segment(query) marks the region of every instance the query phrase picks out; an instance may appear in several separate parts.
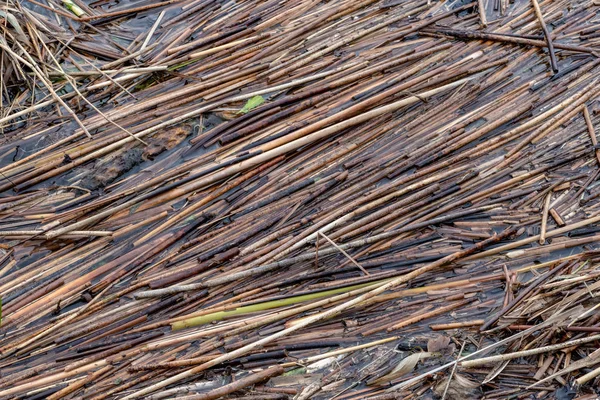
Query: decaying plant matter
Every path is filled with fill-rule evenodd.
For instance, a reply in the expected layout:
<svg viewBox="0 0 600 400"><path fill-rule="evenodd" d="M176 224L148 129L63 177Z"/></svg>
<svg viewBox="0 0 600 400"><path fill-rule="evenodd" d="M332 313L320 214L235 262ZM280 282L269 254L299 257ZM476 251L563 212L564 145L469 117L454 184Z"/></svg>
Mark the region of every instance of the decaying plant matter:
<svg viewBox="0 0 600 400"><path fill-rule="evenodd" d="M390 399L403 398L596 398L600 372L599 334L600 151L597 139L600 86L600 8L594 2L574 0L429 1L425 0L253 1L174 0L137 2L63 0L9 0L0 5L0 129L0 398L171 399Z"/></svg>

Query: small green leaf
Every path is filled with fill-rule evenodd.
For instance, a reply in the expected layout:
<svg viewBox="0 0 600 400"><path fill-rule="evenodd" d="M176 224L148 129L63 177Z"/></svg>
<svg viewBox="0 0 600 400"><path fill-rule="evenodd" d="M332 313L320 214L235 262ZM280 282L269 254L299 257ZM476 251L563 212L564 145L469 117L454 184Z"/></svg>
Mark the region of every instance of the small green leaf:
<svg viewBox="0 0 600 400"><path fill-rule="evenodd" d="M81 9L78 5L74 4L72 0L62 0L64 6L74 14L78 17L82 17L86 14L84 10Z"/></svg>
<svg viewBox="0 0 600 400"><path fill-rule="evenodd" d="M266 101L265 100L262 96L258 95L249 99L244 106L239 112L238 110L238 114L245 114L264 103Z"/></svg>
<svg viewBox="0 0 600 400"><path fill-rule="evenodd" d="M300 367L302 368L297 368L284 373L283 376L302 375L306 373L306 368L304 367Z"/></svg>
<svg viewBox="0 0 600 400"><path fill-rule="evenodd" d="M176 70L192 64L197 62L200 58L196 59L185 61L181 63L170 66L166 69L169 71L176 71Z"/></svg>

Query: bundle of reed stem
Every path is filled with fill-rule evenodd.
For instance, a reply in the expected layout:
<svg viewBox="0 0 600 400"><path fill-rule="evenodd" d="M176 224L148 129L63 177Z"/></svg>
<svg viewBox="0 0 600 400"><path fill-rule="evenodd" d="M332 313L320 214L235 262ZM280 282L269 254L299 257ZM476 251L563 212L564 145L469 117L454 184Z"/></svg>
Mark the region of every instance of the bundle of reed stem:
<svg viewBox="0 0 600 400"><path fill-rule="evenodd" d="M597 140L600 55L597 6L578 0L508 2L349 0L321 2L178 0L139 2L9 0L0 7L0 47L0 285L0 398L166 399L171 398L319 399L464 398L553 397L574 381L581 397L592 396L599 380L597 291L600 287L597 246L600 228L600 151Z"/></svg>

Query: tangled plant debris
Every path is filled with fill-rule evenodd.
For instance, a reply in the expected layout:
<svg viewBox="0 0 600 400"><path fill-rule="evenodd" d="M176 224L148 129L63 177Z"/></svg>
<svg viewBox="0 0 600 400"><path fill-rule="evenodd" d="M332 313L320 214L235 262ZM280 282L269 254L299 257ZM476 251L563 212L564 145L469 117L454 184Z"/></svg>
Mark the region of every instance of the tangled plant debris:
<svg viewBox="0 0 600 400"><path fill-rule="evenodd" d="M597 398L600 375L600 316L597 298L600 287L600 150L597 139L600 85L600 8L593 2L578 0L429 1L425 0L256 1L172 0L159 1L7 0L0 7L0 399L51 399L418 399Z"/></svg>

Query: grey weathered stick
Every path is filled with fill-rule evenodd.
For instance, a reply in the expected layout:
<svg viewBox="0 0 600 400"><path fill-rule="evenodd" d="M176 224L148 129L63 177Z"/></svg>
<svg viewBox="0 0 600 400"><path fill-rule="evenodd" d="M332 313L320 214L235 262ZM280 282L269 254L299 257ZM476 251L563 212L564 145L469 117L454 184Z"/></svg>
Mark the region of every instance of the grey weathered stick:
<svg viewBox="0 0 600 400"><path fill-rule="evenodd" d="M365 269L353 258L344 250L341 248L327 236L322 232L318 232L320 236L321 236L327 240L332 246L338 250L345 256L355 265L366 275L370 275L366 269Z"/></svg>
<svg viewBox="0 0 600 400"><path fill-rule="evenodd" d="M583 113L587 128L590 139L594 148L594 152L598 163L600 166L600 149L597 149L598 142L593 124L587 106L584 104L582 108L583 109Z"/></svg>
<svg viewBox="0 0 600 400"><path fill-rule="evenodd" d="M527 357L533 355L541 354L554 351L595 341L600 339L600 335L595 335L586 337L552 345L544 346L528 350L502 354L473 360L464 361L460 362L460 366L464 368L470 368L479 366L513 359L523 357Z"/></svg>
<svg viewBox="0 0 600 400"><path fill-rule="evenodd" d="M549 54L552 69L554 73L560 72L557 63L553 44L551 35L546 25L539 5L537 0L531 0L533 6L538 20L541 26L547 46Z"/></svg>
<svg viewBox="0 0 600 400"><path fill-rule="evenodd" d="M539 242L542 246L545 242L546 236L546 232L548 217L550 201L551 200L552 192L550 191L546 196L543 207L542 214L541 226Z"/></svg>
<svg viewBox="0 0 600 400"><path fill-rule="evenodd" d="M480 20L481 25L483 28L487 27L488 23L487 22L485 6L484 0L478 0L478 9Z"/></svg>

